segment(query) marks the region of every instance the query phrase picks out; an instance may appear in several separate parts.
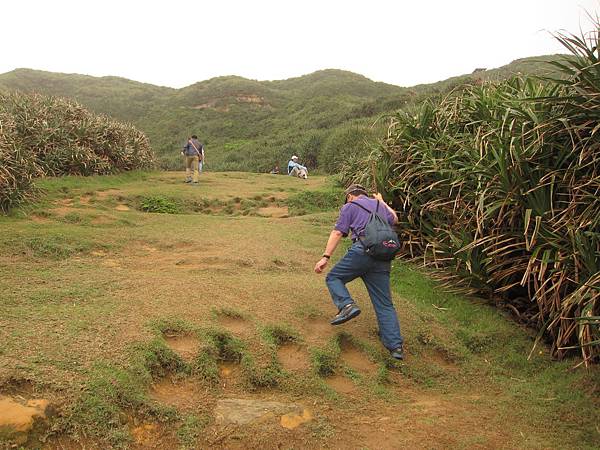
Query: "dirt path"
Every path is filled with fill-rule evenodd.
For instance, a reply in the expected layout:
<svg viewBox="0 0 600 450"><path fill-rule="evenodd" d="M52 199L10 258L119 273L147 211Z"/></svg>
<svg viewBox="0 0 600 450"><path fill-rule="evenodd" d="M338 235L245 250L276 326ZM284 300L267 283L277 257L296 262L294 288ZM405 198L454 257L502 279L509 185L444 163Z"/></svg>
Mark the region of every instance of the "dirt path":
<svg viewBox="0 0 600 450"><path fill-rule="evenodd" d="M19 242L10 248L6 237L0 262L0 290L6 294L0 313L0 393L25 403L32 398L48 398L65 417L102 361L117 368L132 365L132 347L154 341L172 350L181 362L144 381L145 398L137 409L117 404L122 420L110 429L128 436L123 442L132 448L330 448L334 449L465 448L553 448L580 435L563 435L570 423L580 423L580 431L594 433L582 416L567 417L570 406L536 398L547 380L540 378L526 388L513 380L533 377L523 357L505 364L498 361L495 348L480 330L466 337L455 331L451 320L431 304L440 302L437 289L419 292L417 300L394 294L407 343L407 362L394 365L378 342L375 318L363 285L354 282L350 289L364 311L360 318L334 330L327 322L334 312L322 277L311 272L335 217L335 211L290 218L287 207L262 205L274 191L279 202L299 191L321 189L326 180L316 178L304 184L301 180L245 174L206 174L198 189L178 183L180 174L161 174L154 179L92 189L82 186L53 201L41 224L35 217L0 222L2 236L18 236ZM227 209L227 203L203 213L149 214L136 210L146 185L151 192L186 202L215 198L215 192L237 206L245 199L254 201L255 214L239 215L240 207ZM88 435L69 433L68 426L46 434L45 448L103 448L102 436L94 436L88 424ZM497 329L505 319L475 305L467 314L485 316ZM400 266L404 285L423 283L423 276ZM36 394L11 390L15 380L27 381ZM577 406L594 410L590 398ZM516 329L517 338L526 343L528 335ZM210 383L206 364L215 363ZM162 412L148 414L150 404Z"/></svg>

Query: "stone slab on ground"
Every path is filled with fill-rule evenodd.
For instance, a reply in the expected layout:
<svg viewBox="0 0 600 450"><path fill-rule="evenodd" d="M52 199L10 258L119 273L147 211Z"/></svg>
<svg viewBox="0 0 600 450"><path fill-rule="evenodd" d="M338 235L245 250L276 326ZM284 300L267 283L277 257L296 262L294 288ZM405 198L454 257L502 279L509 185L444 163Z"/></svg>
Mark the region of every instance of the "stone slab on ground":
<svg viewBox="0 0 600 450"><path fill-rule="evenodd" d="M266 416L289 415L303 415L305 409L298 404L246 399L222 399L217 402L214 413L217 423L224 424L233 424L244 425L258 420Z"/></svg>

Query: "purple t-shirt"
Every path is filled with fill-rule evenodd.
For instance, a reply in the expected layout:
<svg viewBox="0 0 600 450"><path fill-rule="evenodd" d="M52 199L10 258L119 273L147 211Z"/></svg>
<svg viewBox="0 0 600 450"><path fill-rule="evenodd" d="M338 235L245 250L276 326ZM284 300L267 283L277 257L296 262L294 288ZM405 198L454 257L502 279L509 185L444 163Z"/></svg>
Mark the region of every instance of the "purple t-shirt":
<svg viewBox="0 0 600 450"><path fill-rule="evenodd" d="M361 207L351 203L347 203L341 208L339 217L333 229L340 231L346 237L351 230L353 238L364 236L364 230L370 217L370 213L361 208ZM361 195L353 201L359 204L369 211L376 211L378 200ZM392 213L383 204L379 204L377 212L383 219L388 221L393 227L395 219Z"/></svg>

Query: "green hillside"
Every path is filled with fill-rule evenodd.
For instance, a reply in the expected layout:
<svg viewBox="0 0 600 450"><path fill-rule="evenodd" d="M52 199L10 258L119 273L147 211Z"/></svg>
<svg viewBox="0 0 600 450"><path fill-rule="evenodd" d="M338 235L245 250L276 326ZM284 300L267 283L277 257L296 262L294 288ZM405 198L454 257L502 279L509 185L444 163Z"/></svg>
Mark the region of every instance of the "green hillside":
<svg viewBox="0 0 600 450"><path fill-rule="evenodd" d="M479 80L497 80L516 74L545 74L550 66L543 61L555 59L557 55L518 60L503 67L453 78L436 83L405 88L373 81L363 76L345 71L330 69L291 79L274 81L255 81L236 76L218 77L178 89L150 85L116 77L96 77L19 69L0 75L0 89L30 92L73 98L95 112L108 114L120 120L129 121L146 133L164 168L180 168L179 149L188 134L198 134L206 146L208 164L211 169L266 171L276 164L282 165L292 153L297 153L310 168L321 167L336 170L338 166L331 155L364 153L365 142L383 135L386 126L373 130L369 129L379 115L418 103L429 96L442 94L462 84Z"/></svg>

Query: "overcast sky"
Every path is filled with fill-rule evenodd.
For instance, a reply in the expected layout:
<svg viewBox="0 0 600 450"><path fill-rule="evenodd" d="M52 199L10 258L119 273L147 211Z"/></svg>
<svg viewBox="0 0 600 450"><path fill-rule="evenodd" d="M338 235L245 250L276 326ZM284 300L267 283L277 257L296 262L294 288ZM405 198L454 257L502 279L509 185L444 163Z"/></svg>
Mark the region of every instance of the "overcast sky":
<svg viewBox="0 0 600 450"><path fill-rule="evenodd" d="M112 75L164 86L181 87L217 76L236 75L259 80L285 79L328 68L350 70L374 80L404 86L431 82L470 72L479 67L498 67L518 58L565 51L548 33L563 30L575 33L593 28L585 11L597 14L600 0L255 0L170 1L92 0L3 0L0 4L0 73L23 67L56 72L77 73L97 76Z"/></svg>

